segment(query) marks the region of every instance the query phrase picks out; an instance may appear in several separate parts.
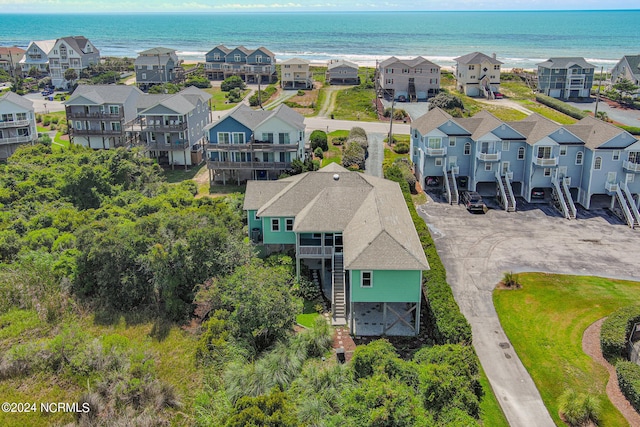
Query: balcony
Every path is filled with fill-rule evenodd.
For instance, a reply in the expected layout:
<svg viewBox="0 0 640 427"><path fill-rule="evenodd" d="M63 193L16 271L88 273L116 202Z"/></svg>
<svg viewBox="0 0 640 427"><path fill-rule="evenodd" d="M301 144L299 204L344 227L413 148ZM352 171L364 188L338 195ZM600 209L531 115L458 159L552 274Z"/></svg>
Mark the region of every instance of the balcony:
<svg viewBox="0 0 640 427"><path fill-rule="evenodd" d="M205 70L221 70L223 65L223 63L216 63L206 62L204 66Z"/></svg>
<svg viewBox="0 0 640 427"><path fill-rule="evenodd" d="M31 136L15 136L17 137L1 138L0 139L0 145L9 144L24 143L28 143L34 140L35 139Z"/></svg>
<svg viewBox="0 0 640 427"><path fill-rule="evenodd" d="M501 159L501 152L491 153L489 153L477 152L476 156L479 161L486 162L499 162Z"/></svg>
<svg viewBox="0 0 640 427"><path fill-rule="evenodd" d="M145 148L149 151L182 151L189 148L190 145L188 140L178 140L168 144L164 142L149 142L145 144Z"/></svg>
<svg viewBox="0 0 640 427"><path fill-rule="evenodd" d="M640 173L640 163L635 163L628 161L623 161L623 168L628 171L631 172L636 173Z"/></svg>
<svg viewBox="0 0 640 427"><path fill-rule="evenodd" d="M283 170L291 167L291 162L242 162L220 161L216 161L208 160L207 163L208 169L217 170Z"/></svg>
<svg viewBox="0 0 640 427"><path fill-rule="evenodd" d="M558 165L558 159L557 157L545 158L539 158L535 157L537 158L533 158L532 163L537 166L544 167L554 167Z"/></svg>
<svg viewBox="0 0 640 427"><path fill-rule="evenodd" d="M156 132L175 132L186 131L188 127L186 123L172 123L170 122L167 124L159 122L155 124L152 124L151 121L146 123L142 121L141 128L143 131Z"/></svg>
<svg viewBox="0 0 640 427"><path fill-rule="evenodd" d="M101 129L81 129L69 128L70 135L84 135L115 136L119 136L124 134L123 130Z"/></svg>
<svg viewBox="0 0 640 427"><path fill-rule="evenodd" d="M306 258L320 258L331 257L333 254L333 246L299 246L299 256Z"/></svg>
<svg viewBox="0 0 640 427"><path fill-rule="evenodd" d="M614 182L607 182L605 185L605 189L610 192L616 192L618 189L618 183Z"/></svg>
<svg viewBox="0 0 640 427"><path fill-rule="evenodd" d="M124 118L124 113L121 109L120 112L116 114L109 113L105 112L95 112L97 111L89 112L67 112L67 117L70 119L120 119Z"/></svg>
<svg viewBox="0 0 640 427"><path fill-rule="evenodd" d="M0 121L0 128L20 127L24 127L29 126L30 122L29 120L18 120L14 121Z"/></svg>
<svg viewBox="0 0 640 427"><path fill-rule="evenodd" d="M263 142L258 143L238 144L207 144L207 151L222 152L230 151L247 152L253 151L262 152L296 152L298 149L298 144L278 144Z"/></svg>
<svg viewBox="0 0 640 427"><path fill-rule="evenodd" d="M442 157L446 155L447 153L447 147L437 147L439 148L426 147L425 152L426 156L437 157Z"/></svg>

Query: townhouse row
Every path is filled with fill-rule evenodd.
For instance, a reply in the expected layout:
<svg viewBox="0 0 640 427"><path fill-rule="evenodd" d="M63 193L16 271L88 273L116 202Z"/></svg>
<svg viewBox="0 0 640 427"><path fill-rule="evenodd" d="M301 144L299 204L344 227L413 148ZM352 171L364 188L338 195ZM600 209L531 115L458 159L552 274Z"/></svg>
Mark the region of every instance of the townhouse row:
<svg viewBox="0 0 640 427"><path fill-rule="evenodd" d="M411 155L417 177L424 186L441 185L450 203L457 203L460 189L474 190L486 195L497 195L505 210L515 210L518 196L530 202L533 188L543 188L549 198L553 199L567 218L576 218L576 202L586 209L605 206L619 209L630 226L637 227L640 220L638 209L640 197L640 143L634 136L615 126L592 117L587 117L572 125L560 125L535 113L520 121L504 122L483 110L471 118L455 118L439 108L435 108L413 122L411 128Z"/></svg>

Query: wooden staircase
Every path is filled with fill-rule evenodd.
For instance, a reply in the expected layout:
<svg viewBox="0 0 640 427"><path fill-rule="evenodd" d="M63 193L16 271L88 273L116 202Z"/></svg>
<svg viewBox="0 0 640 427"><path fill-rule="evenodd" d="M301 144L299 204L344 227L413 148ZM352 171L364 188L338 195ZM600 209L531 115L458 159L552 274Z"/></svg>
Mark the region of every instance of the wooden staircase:
<svg viewBox="0 0 640 427"><path fill-rule="evenodd" d="M409 102L417 102L417 97L416 93L415 84L413 81L410 81L408 87Z"/></svg>
<svg viewBox="0 0 640 427"><path fill-rule="evenodd" d="M346 300L344 278L343 253L338 252L333 255L332 301L332 325L346 325Z"/></svg>
<svg viewBox="0 0 640 427"><path fill-rule="evenodd" d="M640 215L629 190L626 183L620 183L616 189L616 198L622 210L625 219L628 225L633 229L640 228Z"/></svg>

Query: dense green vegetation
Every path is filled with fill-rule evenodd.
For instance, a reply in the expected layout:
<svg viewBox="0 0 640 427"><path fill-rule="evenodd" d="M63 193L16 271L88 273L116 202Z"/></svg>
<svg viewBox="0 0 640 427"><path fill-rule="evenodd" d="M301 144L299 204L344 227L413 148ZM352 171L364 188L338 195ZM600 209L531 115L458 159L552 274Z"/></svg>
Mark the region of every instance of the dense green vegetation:
<svg viewBox="0 0 640 427"><path fill-rule="evenodd" d="M497 289L494 293L494 303L502 325L512 345L533 379L553 419L561 426L558 414L562 395L569 390L587 393L596 399L599 405L601 425L620 426L628 424L607 397L605 387L609 377L607 371L582 351L582 339L585 329L597 320L610 315L618 309L637 303L640 296L640 287L639 283L586 276L567 276L532 273L519 273L520 289Z"/></svg>
<svg viewBox="0 0 640 427"><path fill-rule="evenodd" d="M579 120L587 116L586 113L562 101L552 97L541 94L536 94L536 99L539 103L543 104Z"/></svg>

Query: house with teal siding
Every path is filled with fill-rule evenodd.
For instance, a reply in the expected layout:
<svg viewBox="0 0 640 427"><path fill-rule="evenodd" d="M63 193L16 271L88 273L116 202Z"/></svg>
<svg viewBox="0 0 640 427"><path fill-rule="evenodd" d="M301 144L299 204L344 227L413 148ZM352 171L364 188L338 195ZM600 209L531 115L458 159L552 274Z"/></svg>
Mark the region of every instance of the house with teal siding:
<svg viewBox="0 0 640 427"><path fill-rule="evenodd" d="M270 251L295 249L297 276L308 270L319 278L325 295L332 303L332 320L334 324L347 324L354 335L395 335L412 336L418 334L422 293L422 271L430 269L398 183L350 171L334 163L317 171L302 174L275 181L248 181L243 209L247 211L249 233L252 240Z"/></svg>

